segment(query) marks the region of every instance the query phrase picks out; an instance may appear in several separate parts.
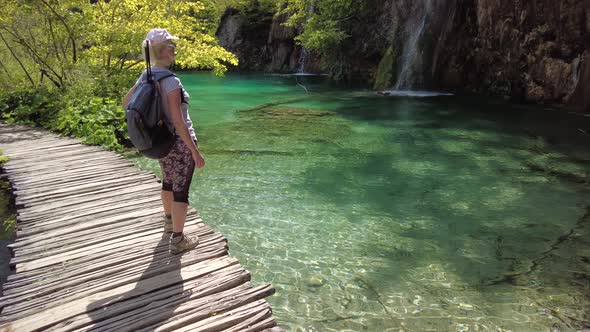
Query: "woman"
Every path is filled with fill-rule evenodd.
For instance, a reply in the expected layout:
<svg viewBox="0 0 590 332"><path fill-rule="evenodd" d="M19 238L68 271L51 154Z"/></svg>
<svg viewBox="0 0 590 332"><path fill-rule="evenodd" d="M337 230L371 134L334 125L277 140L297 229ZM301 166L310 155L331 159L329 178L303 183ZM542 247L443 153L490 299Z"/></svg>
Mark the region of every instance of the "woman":
<svg viewBox="0 0 590 332"><path fill-rule="evenodd" d="M162 107L169 121L173 124L176 134L176 140L172 149L167 156L159 159L163 179L161 195L165 216L164 231L172 234L169 245L171 254L175 254L195 248L198 243L198 237L188 236L183 234L188 205L188 193L195 165L199 168L204 167L205 163L204 159L198 148L197 140L188 111L188 100L189 96L176 76L171 76L161 80L159 86L162 96ZM173 41L179 38L173 36L164 29L152 29L147 35L145 43L149 40L150 50L150 57L154 63L152 70L153 75L162 74L174 63L176 46ZM127 94L122 101L125 109L138 82L146 80L146 71L144 71L133 88Z"/></svg>

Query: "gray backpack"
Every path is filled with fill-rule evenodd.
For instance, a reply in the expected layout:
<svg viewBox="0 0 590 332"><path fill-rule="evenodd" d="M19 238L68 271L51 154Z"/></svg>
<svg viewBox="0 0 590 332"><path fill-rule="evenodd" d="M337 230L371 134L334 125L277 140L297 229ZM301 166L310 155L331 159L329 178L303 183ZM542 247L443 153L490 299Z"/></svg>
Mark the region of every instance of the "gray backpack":
<svg viewBox="0 0 590 332"><path fill-rule="evenodd" d="M161 103L162 99L159 90L158 84L162 79L176 75L168 71L156 74L152 74L149 58L149 53L146 49L146 57L147 65L146 80L142 80L136 87L131 97L126 110L126 119L128 130L128 136L133 145L144 155L150 158L157 159L165 157L170 151L175 141L175 136L173 126L171 126L162 109Z"/></svg>

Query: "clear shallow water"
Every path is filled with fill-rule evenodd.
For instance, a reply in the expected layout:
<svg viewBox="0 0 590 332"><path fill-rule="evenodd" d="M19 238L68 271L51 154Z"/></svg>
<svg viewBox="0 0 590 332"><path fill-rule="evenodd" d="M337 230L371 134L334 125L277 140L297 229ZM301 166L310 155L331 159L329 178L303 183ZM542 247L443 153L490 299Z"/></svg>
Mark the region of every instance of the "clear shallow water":
<svg viewBox="0 0 590 332"><path fill-rule="evenodd" d="M254 283L272 283L278 292L269 300L280 325L290 331L574 331L590 323L590 220L583 218L590 204L589 171L588 119L553 115L540 109L528 108L476 98L445 96L422 98L376 95L369 91L344 89L318 83L322 78L240 75L216 78L206 74L185 74L180 77L191 95L191 112L207 162L206 168L194 175L190 203L201 212L205 221L228 238L231 252L251 272ZM157 163L141 158L134 160L143 167L158 172Z"/></svg>

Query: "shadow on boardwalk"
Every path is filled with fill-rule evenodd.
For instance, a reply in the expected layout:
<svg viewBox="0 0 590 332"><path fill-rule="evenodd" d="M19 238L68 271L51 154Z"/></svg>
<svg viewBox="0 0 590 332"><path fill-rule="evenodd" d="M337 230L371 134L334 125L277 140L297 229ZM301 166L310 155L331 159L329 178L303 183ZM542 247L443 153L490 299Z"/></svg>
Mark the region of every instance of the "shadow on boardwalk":
<svg viewBox="0 0 590 332"><path fill-rule="evenodd" d="M139 170L120 156L96 147L83 146L75 139L58 137L43 130L0 124L0 147L10 159L4 166L7 174L14 187L19 216L17 241L10 245L14 255L11 261L17 272L2 286L5 293L1 300L0 330L33 331L47 330L56 331L90 330L105 331L169 331L173 330L232 331L263 331L277 327L270 306L264 299L275 292L271 285L251 286L250 275L236 259L228 256L226 239L205 224L195 211L191 211L185 230L186 234L199 236L201 242L196 249L181 255L170 255L168 248L169 235L162 232L160 189L153 176Z"/></svg>
<svg viewBox="0 0 590 332"><path fill-rule="evenodd" d="M139 330L152 331L174 316L176 308L183 303L184 296L180 296L183 292L183 280L181 274L181 255L172 255L167 252L170 234L163 234L153 253L151 262L145 269L132 289L124 293L97 301L89 305L87 309L89 315L95 323L91 328L103 331L135 331Z"/></svg>

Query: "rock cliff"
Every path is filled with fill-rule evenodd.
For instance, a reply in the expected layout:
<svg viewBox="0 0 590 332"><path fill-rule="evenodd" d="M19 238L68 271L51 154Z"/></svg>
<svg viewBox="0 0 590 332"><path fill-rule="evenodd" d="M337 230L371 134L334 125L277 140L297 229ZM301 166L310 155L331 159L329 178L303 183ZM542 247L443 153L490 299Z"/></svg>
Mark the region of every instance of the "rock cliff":
<svg viewBox="0 0 590 332"><path fill-rule="evenodd" d="M323 69L339 80L360 81L376 89L436 89L454 91L470 91L503 96L517 100L567 105L577 111L590 113L590 0L374 0L350 20L349 37L343 42L334 59L322 59ZM248 16L234 10L226 12L218 30L219 43L237 54L241 63L238 70L297 71L302 49L292 40L300 31L282 26L285 16L269 16L264 24L248 22ZM313 59L307 71L320 70L320 59Z"/></svg>
<svg viewBox="0 0 590 332"><path fill-rule="evenodd" d="M531 101L568 104L589 112L587 94L590 82L589 70L590 60L588 49L590 45L590 2L586 0L533 0L529 1L487 0L479 0L474 3L467 1L458 1L456 13L460 13L455 20L451 35L464 30L472 31L465 41L452 38L450 43L454 52L445 52L443 61L446 65L439 70L441 86L446 87L468 86L477 91L509 96L513 98Z"/></svg>

